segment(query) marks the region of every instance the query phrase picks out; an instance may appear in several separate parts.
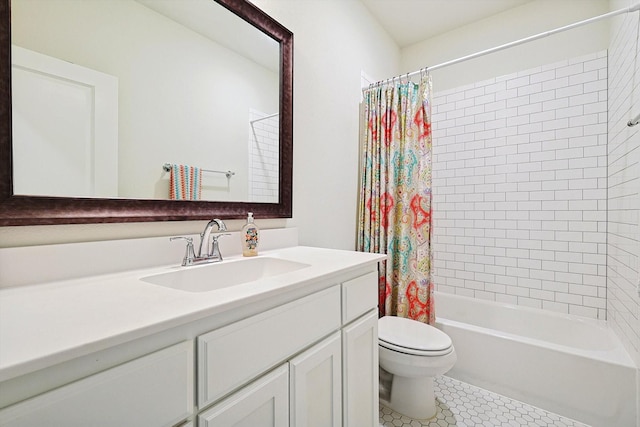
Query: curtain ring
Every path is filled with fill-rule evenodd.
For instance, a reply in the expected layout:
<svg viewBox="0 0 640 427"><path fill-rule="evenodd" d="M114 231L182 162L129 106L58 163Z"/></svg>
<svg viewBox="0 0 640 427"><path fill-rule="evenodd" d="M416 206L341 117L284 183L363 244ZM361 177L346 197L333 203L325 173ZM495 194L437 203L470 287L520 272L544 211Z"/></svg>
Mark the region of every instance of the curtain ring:
<svg viewBox="0 0 640 427"><path fill-rule="evenodd" d="M421 72L421 79L425 79L429 77L429 74L428 67L425 67L420 70Z"/></svg>

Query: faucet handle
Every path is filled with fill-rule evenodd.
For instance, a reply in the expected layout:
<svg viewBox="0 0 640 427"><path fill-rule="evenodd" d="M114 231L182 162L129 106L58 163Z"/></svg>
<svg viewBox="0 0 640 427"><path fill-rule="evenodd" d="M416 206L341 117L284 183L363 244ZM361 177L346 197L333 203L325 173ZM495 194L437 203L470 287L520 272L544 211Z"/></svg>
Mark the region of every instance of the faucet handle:
<svg viewBox="0 0 640 427"><path fill-rule="evenodd" d="M223 259L221 252L220 252L218 239L222 236L230 235L230 233L216 233L211 235L211 250L209 254L208 255L213 258L219 261L222 261Z"/></svg>
<svg viewBox="0 0 640 427"><path fill-rule="evenodd" d="M193 239L189 237L180 236L170 237L170 241L179 240L186 240L187 243L185 255L183 259L182 266L188 266L193 265L195 258L195 252L193 243Z"/></svg>

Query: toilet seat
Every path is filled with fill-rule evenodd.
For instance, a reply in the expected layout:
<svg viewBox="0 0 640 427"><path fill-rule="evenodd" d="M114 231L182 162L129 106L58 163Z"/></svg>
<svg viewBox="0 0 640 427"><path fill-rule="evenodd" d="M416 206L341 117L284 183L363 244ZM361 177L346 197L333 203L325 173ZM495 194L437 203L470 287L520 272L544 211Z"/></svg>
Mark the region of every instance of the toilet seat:
<svg viewBox="0 0 640 427"><path fill-rule="evenodd" d="M379 344L380 346L393 351L406 354L411 355L426 357L434 357L446 355L453 351L453 346L446 349L437 351L422 351L414 349L407 348L389 343L379 340Z"/></svg>
<svg viewBox="0 0 640 427"><path fill-rule="evenodd" d="M392 316L385 316L379 319L378 326L379 345L390 350L412 355L431 357L446 355L453 351L452 341L448 335L434 327L414 320Z"/></svg>

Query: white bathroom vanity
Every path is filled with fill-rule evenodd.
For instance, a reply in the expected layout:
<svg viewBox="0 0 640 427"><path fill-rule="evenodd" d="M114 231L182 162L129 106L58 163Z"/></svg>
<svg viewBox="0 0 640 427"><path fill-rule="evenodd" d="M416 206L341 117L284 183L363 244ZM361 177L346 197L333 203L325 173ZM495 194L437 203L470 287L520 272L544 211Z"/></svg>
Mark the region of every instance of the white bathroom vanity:
<svg viewBox="0 0 640 427"><path fill-rule="evenodd" d="M378 416L377 293L377 263L385 258L381 255L305 247L275 248L261 252L258 264L233 254L220 263L179 268L179 254L172 266L106 271L96 275L65 278L59 262L64 251L82 265L88 249L97 250L95 263L104 257L123 258L115 264L125 265L127 256L158 244L169 247L168 238L136 241L89 244L58 245L64 248L19 248L0 251L0 280L20 282L29 273L17 274L37 257L43 266L51 262L53 282L23 283L0 291L0 425L10 427L44 425L72 427L170 426L375 426ZM194 279L203 283L180 290L180 283L190 284ZM235 284L221 288L216 276ZM247 269L263 270L247 275ZM105 270L119 270L117 265ZM78 271L88 268L79 264Z"/></svg>

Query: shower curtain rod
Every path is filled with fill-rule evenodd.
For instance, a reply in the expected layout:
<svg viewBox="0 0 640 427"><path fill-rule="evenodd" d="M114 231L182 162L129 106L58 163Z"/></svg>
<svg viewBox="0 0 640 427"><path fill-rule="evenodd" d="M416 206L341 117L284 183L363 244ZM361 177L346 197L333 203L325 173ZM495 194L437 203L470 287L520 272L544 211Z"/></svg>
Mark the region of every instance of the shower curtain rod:
<svg viewBox="0 0 640 427"><path fill-rule="evenodd" d="M640 2L634 5L581 21L551 30L534 35L511 42L481 51L428 67L409 73L372 83L369 87L375 87L396 79L405 77L408 79L421 73L427 71L431 71L452 65L472 59L526 43L581 26L621 14L640 11Z"/></svg>
<svg viewBox="0 0 640 427"><path fill-rule="evenodd" d="M252 124L255 122L260 121L274 117L279 115L279 113L275 113L268 115L258 118L259 119L250 120L251 125Z"/></svg>

